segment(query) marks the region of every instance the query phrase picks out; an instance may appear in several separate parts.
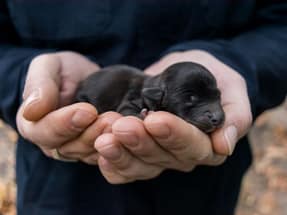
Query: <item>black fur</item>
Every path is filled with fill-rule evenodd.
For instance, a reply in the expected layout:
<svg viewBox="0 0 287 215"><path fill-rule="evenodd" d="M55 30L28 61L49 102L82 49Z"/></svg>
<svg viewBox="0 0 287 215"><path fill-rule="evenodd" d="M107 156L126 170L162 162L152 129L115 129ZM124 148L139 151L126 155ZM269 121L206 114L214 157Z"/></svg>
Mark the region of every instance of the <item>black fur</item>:
<svg viewBox="0 0 287 215"><path fill-rule="evenodd" d="M220 101L220 92L217 87L215 77L205 68L198 64L190 62L183 62L172 65L159 75L155 76L147 76L137 69L132 67L121 65L117 65L104 68L88 77L81 85L78 90L76 97L76 101L88 102L94 105L100 114L107 111L116 111L124 115L134 115L142 118L141 111L144 109L156 111L162 110L170 112L182 118L205 132L210 132L221 126L224 120L224 113Z"/></svg>

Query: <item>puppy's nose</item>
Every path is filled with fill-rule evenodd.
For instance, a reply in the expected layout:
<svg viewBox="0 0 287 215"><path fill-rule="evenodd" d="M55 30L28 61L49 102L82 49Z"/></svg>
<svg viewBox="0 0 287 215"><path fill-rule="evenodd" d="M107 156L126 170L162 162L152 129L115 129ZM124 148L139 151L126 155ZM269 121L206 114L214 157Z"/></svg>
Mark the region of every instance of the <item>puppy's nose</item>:
<svg viewBox="0 0 287 215"><path fill-rule="evenodd" d="M206 110L205 115L211 123L212 125L217 127L218 126L222 124L224 120L224 115L223 113L218 111L214 112L207 111Z"/></svg>

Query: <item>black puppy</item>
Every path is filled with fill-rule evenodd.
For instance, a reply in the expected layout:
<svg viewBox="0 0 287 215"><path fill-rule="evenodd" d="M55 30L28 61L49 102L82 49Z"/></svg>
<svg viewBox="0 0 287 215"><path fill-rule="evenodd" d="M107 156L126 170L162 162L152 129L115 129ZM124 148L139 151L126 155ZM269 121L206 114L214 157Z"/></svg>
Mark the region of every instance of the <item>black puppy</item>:
<svg viewBox="0 0 287 215"><path fill-rule="evenodd" d="M201 65L190 62L183 62L172 65L161 74L154 76L148 76L139 70L132 67L121 65L112 66L104 68L88 77L79 87L76 97L76 101L91 103L96 107L99 113L110 111L116 111L124 115L134 115L142 118L148 110L157 111L161 110L170 112L182 118L207 133L212 131L221 126L224 120L224 113L220 101L220 92L217 87L215 79L211 73Z"/></svg>

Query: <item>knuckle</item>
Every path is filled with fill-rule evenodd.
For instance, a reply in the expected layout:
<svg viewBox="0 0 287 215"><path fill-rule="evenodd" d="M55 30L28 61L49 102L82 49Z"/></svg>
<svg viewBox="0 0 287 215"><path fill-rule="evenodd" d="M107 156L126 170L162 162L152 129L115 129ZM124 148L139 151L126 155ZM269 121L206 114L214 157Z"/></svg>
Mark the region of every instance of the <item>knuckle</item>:
<svg viewBox="0 0 287 215"><path fill-rule="evenodd" d="M47 137L48 136L53 135L55 138L60 139L64 139L67 135L68 132L63 131L63 129L61 129L56 126L52 126L53 124L49 127L50 128L45 131ZM67 131L70 129L66 129Z"/></svg>
<svg viewBox="0 0 287 215"><path fill-rule="evenodd" d="M68 55L73 56L78 55L76 52L72 51L60 51L55 54L59 56L64 55Z"/></svg>
<svg viewBox="0 0 287 215"><path fill-rule="evenodd" d="M184 153L187 149L188 145L185 140L181 139L180 138L180 137L171 136L167 141L162 141L161 144L164 148L175 153L175 154L179 154Z"/></svg>
<svg viewBox="0 0 287 215"><path fill-rule="evenodd" d="M41 64L45 63L43 64L53 61L57 61L58 59L59 58L55 55L50 53L44 53L46 54L41 54L32 59L31 64L32 65L37 65Z"/></svg>
<svg viewBox="0 0 287 215"><path fill-rule="evenodd" d="M234 121L234 123L239 130L239 136L242 136L246 134L246 131L247 133L249 129L252 125L253 119L251 112L248 111L244 113L243 112L235 118L237 119L232 121Z"/></svg>
<svg viewBox="0 0 287 215"><path fill-rule="evenodd" d="M237 74L237 78L236 76L238 82L246 87L246 82L244 78L238 73L235 74Z"/></svg>
<svg viewBox="0 0 287 215"><path fill-rule="evenodd" d="M42 62L46 62L49 57L49 54L43 54L39 55L33 58L30 64L30 68L33 68L35 66L39 66L37 65L44 63Z"/></svg>
<svg viewBox="0 0 287 215"><path fill-rule="evenodd" d="M30 66L32 66L36 64L36 65L41 61L44 56L44 59L46 54L42 54L40 55L39 55L35 57L31 60Z"/></svg>
<svg viewBox="0 0 287 215"><path fill-rule="evenodd" d="M239 73L235 71L231 74L233 74L232 77L233 83L236 83L240 85L245 87L246 89L246 82L243 76Z"/></svg>
<svg viewBox="0 0 287 215"><path fill-rule="evenodd" d="M47 135L52 135L56 138L59 139L63 139L69 136L73 136L77 134L83 130L81 129L76 127L72 125L72 123L68 120L70 119L65 119L59 118L55 116L52 117L52 116L45 119L46 121L46 125L47 129L44 131L46 134Z"/></svg>

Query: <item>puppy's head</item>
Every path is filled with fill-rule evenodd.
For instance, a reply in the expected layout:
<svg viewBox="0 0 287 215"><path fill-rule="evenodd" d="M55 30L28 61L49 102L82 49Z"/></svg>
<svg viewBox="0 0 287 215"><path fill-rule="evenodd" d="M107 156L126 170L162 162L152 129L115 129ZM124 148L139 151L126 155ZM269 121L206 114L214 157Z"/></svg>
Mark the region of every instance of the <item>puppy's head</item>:
<svg viewBox="0 0 287 215"><path fill-rule="evenodd" d="M150 109L161 110L167 111L175 114L207 133L212 131L221 126L224 120L224 113L220 101L220 92L217 87L216 81L214 77L207 69L200 65L190 62L181 62L173 65L166 69L159 77L159 87L144 88L142 94L146 104L150 104Z"/></svg>

